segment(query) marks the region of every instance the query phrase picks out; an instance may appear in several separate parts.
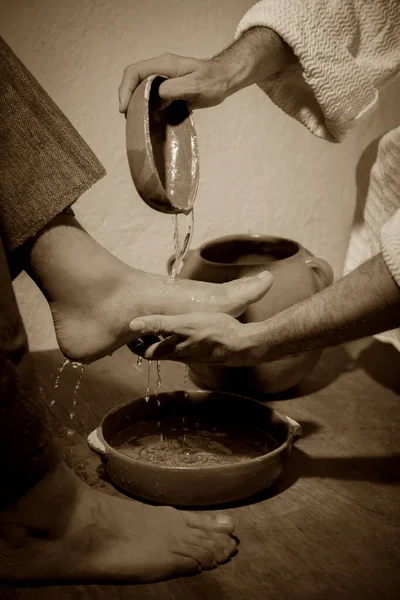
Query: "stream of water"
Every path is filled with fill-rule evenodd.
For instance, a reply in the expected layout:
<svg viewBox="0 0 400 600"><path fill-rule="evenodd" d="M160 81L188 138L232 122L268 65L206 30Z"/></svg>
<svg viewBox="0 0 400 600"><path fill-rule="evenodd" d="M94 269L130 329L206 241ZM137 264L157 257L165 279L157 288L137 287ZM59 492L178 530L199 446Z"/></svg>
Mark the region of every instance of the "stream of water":
<svg viewBox="0 0 400 600"><path fill-rule="evenodd" d="M82 363L72 363L72 367L80 370L79 371L79 372L77 381L74 390L73 395L73 399L72 408L69 413L69 416L71 420L74 418L75 414L75 409L77 401L77 396L81 383L83 375L85 365Z"/></svg>
<svg viewBox="0 0 400 600"><path fill-rule="evenodd" d="M176 280L179 276L182 270L187 252L189 251L194 229L194 209L187 215L182 215L186 218L190 219L182 245L180 242L181 238L179 219L179 215L174 215L174 233L173 237L174 257L174 261L171 269L170 280ZM151 369L152 361L147 361L147 385L145 393L145 399L148 403L151 393ZM156 385L157 385L156 392L157 393L162 384L161 362L157 360L156 365L157 378ZM186 395L188 384L188 366L185 366L183 387ZM138 356L136 364L140 367L143 361L142 357ZM157 398L157 405L160 406L160 400Z"/></svg>
<svg viewBox="0 0 400 600"><path fill-rule="evenodd" d="M193 236L195 219L194 214L194 208L188 215L183 215L185 219L190 219L187 232L184 238L182 245L180 243L181 238L179 228L179 215L174 215L174 235L173 240L175 259L171 269L171 277L175 280L181 273L186 255L190 248L191 241Z"/></svg>

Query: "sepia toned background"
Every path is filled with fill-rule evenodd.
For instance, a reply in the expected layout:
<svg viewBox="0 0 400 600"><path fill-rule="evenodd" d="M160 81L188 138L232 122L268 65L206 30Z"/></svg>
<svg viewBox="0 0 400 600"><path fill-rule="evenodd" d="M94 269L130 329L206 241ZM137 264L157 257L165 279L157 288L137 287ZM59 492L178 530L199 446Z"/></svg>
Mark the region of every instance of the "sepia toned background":
<svg viewBox="0 0 400 600"><path fill-rule="evenodd" d="M208 57L230 43L238 21L253 2L249 0L145 0L16 0L2 0L0 4L1 34L77 128L105 166L108 175L81 198L75 207L79 220L96 239L121 259L135 266L164 274L166 258L172 252L173 218L156 213L142 203L132 184L125 155L125 119L118 113L117 90L124 66L166 51L189 56ZM279 111L256 86L236 94L218 107L195 112L195 121L199 139L201 180L196 205L196 222L193 246L217 236L241 232L254 232L286 236L298 240L316 254L330 261L338 276L343 266L357 196L361 199L367 188L369 170L377 137L395 125L398 110L392 89L386 90L375 116L350 135L343 144L335 145L316 139L301 126ZM32 350L57 347L45 299L27 276L23 273L14 284Z"/></svg>

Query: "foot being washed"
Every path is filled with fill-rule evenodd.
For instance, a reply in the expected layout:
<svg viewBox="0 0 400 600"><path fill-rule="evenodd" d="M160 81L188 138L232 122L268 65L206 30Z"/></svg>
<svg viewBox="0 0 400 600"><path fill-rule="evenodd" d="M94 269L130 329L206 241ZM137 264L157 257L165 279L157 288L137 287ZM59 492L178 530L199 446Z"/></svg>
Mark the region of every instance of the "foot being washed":
<svg viewBox="0 0 400 600"><path fill-rule="evenodd" d="M152 314L180 314L190 312L225 312L237 317L248 305L262 298L272 285L273 277L268 273L224 284L214 284L185 280L174 281L167 277L151 274L132 268L118 259L101 246L82 229L72 215L62 214L37 236L30 253L30 271L48 300L53 317L58 343L63 353L72 360L87 362L100 358L128 342L133 337L128 326L133 317Z"/></svg>

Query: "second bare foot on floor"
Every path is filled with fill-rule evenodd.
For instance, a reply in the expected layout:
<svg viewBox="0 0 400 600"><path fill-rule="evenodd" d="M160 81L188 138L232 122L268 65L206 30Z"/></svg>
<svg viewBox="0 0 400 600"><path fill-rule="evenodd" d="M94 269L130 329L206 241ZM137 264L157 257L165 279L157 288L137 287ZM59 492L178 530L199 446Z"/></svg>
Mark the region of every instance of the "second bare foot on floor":
<svg viewBox="0 0 400 600"><path fill-rule="evenodd" d="M93 490L81 481L61 462L55 470L49 473L17 503L0 513L0 585L125 584L154 582L181 576L193 575L203 570L208 570L228 561L236 550L236 540L232 537L233 525L229 517L222 515L209 515L178 511L170 507L153 507L135 501L119 499Z"/></svg>
<svg viewBox="0 0 400 600"><path fill-rule="evenodd" d="M169 277L150 274L131 267L121 261L100 245L83 230L73 216L64 214L59 216L37 238L33 245L30 256L30 271L46 296L52 312L58 343L65 356L73 361L90 362L108 354L129 341L133 337L128 325L134 317L152 314L180 314L190 312L225 312L237 317L251 304L262 298L271 287L274 278L268 273L223 284L215 284L184 280L172 281Z"/></svg>

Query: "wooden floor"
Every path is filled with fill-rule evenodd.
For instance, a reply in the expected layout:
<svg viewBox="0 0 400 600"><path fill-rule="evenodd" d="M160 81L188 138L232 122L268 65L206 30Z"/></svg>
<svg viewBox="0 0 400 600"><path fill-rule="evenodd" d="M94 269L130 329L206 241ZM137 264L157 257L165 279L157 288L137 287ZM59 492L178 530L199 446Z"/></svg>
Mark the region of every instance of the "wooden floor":
<svg viewBox="0 0 400 600"><path fill-rule="evenodd" d="M326 351L315 371L296 393L268 401L270 405L300 422L303 428L303 437L297 441L285 474L272 490L251 501L227 509L235 521L241 542L239 553L230 563L213 571L189 578L159 584L117 587L83 586L0 590L1 600L133 600L343 600L389 600L400 597L400 356L389 346L366 340L359 343ZM51 409L56 434L66 442L66 459L79 475L93 487L119 495L103 478L99 459L86 445L87 434L96 427L104 414L111 408L144 392L147 382L147 366L139 368L129 351L125 348L85 369L79 393L75 419L71 421L68 415L77 373L70 366L64 370L58 390L53 390L56 371L63 361L59 352L38 353L34 356L46 402L57 401ZM163 389L170 390L182 387L183 365L163 363ZM75 435L67 435L71 427Z"/></svg>

